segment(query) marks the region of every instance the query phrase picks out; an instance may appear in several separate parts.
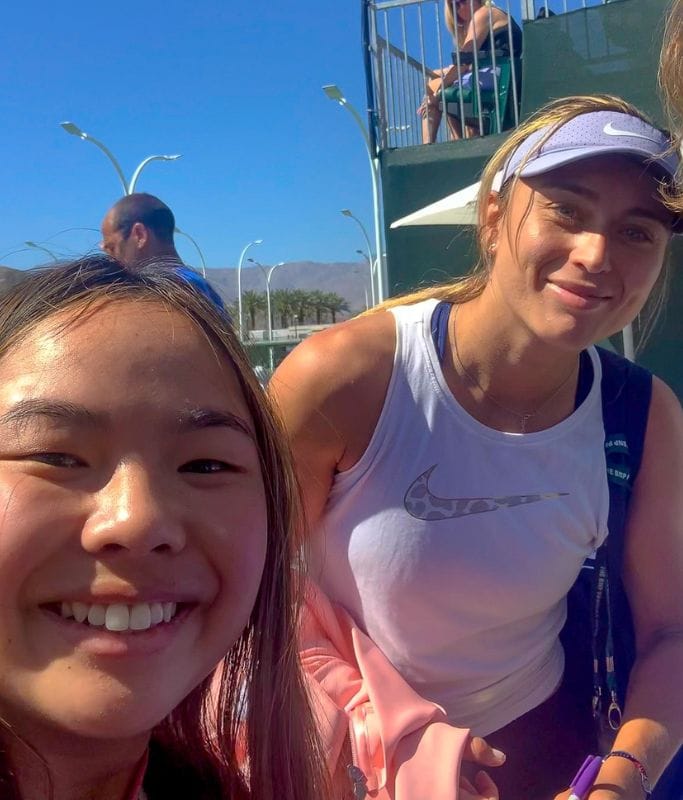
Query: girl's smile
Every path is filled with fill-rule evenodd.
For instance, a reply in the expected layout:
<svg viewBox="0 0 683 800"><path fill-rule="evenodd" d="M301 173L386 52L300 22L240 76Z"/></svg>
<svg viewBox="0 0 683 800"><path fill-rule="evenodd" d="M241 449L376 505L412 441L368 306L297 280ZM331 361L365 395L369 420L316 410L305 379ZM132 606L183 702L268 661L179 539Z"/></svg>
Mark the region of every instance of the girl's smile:
<svg viewBox="0 0 683 800"><path fill-rule="evenodd" d="M250 416L232 368L220 361L204 335L183 315L152 301L119 301L99 306L96 314L72 312L46 319L0 360L0 504L3 534L0 538L0 714L38 747L55 727L80 736L131 738L151 729L212 671L245 627L255 601L265 557L267 530L264 490Z"/></svg>

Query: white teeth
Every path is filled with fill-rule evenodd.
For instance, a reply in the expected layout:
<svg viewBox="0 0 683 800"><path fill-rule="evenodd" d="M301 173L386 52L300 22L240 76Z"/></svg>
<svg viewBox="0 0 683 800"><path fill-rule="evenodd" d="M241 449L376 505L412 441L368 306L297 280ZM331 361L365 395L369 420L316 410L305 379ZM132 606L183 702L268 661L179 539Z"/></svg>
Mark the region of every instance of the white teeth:
<svg viewBox="0 0 683 800"><path fill-rule="evenodd" d="M172 602L163 603L163 618L164 622L168 623L172 619L176 612L176 603Z"/></svg>
<svg viewBox="0 0 683 800"><path fill-rule="evenodd" d="M72 604L73 614L76 621L80 623L84 622L88 616L88 612L89 608L87 604L78 601L74 601Z"/></svg>
<svg viewBox="0 0 683 800"><path fill-rule="evenodd" d="M134 605L130 612L129 626L131 630L145 630L151 628L151 620L152 618L150 605L146 603L143 603Z"/></svg>
<svg viewBox="0 0 683 800"><path fill-rule="evenodd" d="M162 623L169 623L177 613L177 604L173 602L138 603L131 606L123 603L103 604L88 604L77 601L62 601L60 605L60 615L66 619L73 619L79 623L86 623L96 627L103 627L112 632L143 631Z"/></svg>
<svg viewBox="0 0 683 800"><path fill-rule="evenodd" d="M106 607L105 618L105 627L110 631L119 632L128 630L130 619L130 613L127 605L123 604L113 604Z"/></svg>
<svg viewBox="0 0 683 800"><path fill-rule="evenodd" d="M100 627L105 625L105 615L106 613L104 605L94 604L90 606L87 618L90 625Z"/></svg>
<svg viewBox="0 0 683 800"><path fill-rule="evenodd" d="M151 625L155 625L163 621L164 617L163 612L163 608L162 604L157 602L150 605L151 617Z"/></svg>

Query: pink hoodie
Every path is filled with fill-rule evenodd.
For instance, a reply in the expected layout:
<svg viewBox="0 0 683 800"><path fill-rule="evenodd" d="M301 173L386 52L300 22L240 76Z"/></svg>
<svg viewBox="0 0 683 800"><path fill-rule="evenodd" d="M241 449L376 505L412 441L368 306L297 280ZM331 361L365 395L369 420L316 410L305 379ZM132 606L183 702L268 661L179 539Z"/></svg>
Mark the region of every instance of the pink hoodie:
<svg viewBox="0 0 683 800"><path fill-rule="evenodd" d="M330 771L334 772L346 739L350 737L354 763L362 772L354 771L355 797L364 798L363 787L370 797L385 800L457 800L461 759L469 734L469 730L455 728L448 721L442 708L422 698L409 686L375 644L360 630L346 611L339 606L333 605L318 587L311 583L308 588L300 635L300 656L309 681L312 699Z"/></svg>

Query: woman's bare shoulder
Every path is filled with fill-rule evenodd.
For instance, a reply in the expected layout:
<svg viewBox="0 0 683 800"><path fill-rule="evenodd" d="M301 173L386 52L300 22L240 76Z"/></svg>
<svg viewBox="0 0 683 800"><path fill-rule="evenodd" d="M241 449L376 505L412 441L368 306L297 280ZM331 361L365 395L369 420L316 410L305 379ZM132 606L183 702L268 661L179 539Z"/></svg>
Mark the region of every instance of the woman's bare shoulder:
<svg viewBox="0 0 683 800"><path fill-rule="evenodd" d="M392 371L396 334L393 314L378 312L336 325L305 340L279 366L269 384L269 392L279 407L299 462L307 464L311 473L324 483L323 477L329 485L333 472L349 468L360 458L370 440L383 406ZM314 507L311 518L315 519L320 505Z"/></svg>
<svg viewBox="0 0 683 800"><path fill-rule="evenodd" d="M392 313L378 312L340 323L313 335L297 346L278 368L272 380L276 391L282 386L286 386L300 394L314 389L316 396L335 394L349 387L359 388L359 383L371 385L385 375L387 383L391 373L395 343L395 323Z"/></svg>

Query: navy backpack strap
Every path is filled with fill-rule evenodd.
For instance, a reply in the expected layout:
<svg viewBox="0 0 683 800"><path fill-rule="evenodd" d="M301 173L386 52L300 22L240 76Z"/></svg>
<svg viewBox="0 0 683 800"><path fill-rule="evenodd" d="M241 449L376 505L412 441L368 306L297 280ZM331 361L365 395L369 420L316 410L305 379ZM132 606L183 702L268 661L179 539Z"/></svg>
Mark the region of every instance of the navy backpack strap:
<svg viewBox="0 0 683 800"><path fill-rule="evenodd" d="M447 301L440 301L435 307L432 313L431 320L431 333L435 348L437 352L439 363L443 364L448 340L448 321L452 304Z"/></svg>
<svg viewBox="0 0 683 800"><path fill-rule="evenodd" d="M631 492L641 463L652 387L652 376L645 370L607 351L599 350L603 371L603 415L605 427L605 449L610 499L608 524L609 536L598 557L606 565L609 581L609 614L612 630L615 686L619 708L623 708L631 668L635 659L635 643L632 617L622 578L625 539L624 535ZM681 748L657 783L651 800L681 800L683 796L683 748ZM610 724L610 708L614 712L614 701L609 695L602 697L603 720ZM604 647L607 639L603 634L599 643ZM603 692L610 692L606 684ZM603 624L606 610L603 606ZM612 722L618 722L619 713Z"/></svg>
<svg viewBox="0 0 683 800"><path fill-rule="evenodd" d="M598 721L618 727L630 671L635 655L632 619L622 580L622 568L625 526L631 493L641 462L651 394L652 379L649 372L612 352L598 348L602 369L601 393L605 439L605 455L609 495L608 537L594 557L587 560L568 596L568 617L561 636L566 656L565 684L588 714L590 708Z"/></svg>
<svg viewBox="0 0 683 800"><path fill-rule="evenodd" d="M609 493L608 537L596 559L596 566L603 564L607 581L603 622L608 640L601 643L608 659L613 658L614 666L604 665L607 696L602 698L603 710L607 715L610 726L614 728L619 726L629 675L635 656L635 642L631 612L622 579L626 523L631 494L641 463L652 389L652 376L648 371L612 352L598 348L603 371L602 385L603 415L605 434L605 454ZM594 615L600 610L594 607Z"/></svg>

